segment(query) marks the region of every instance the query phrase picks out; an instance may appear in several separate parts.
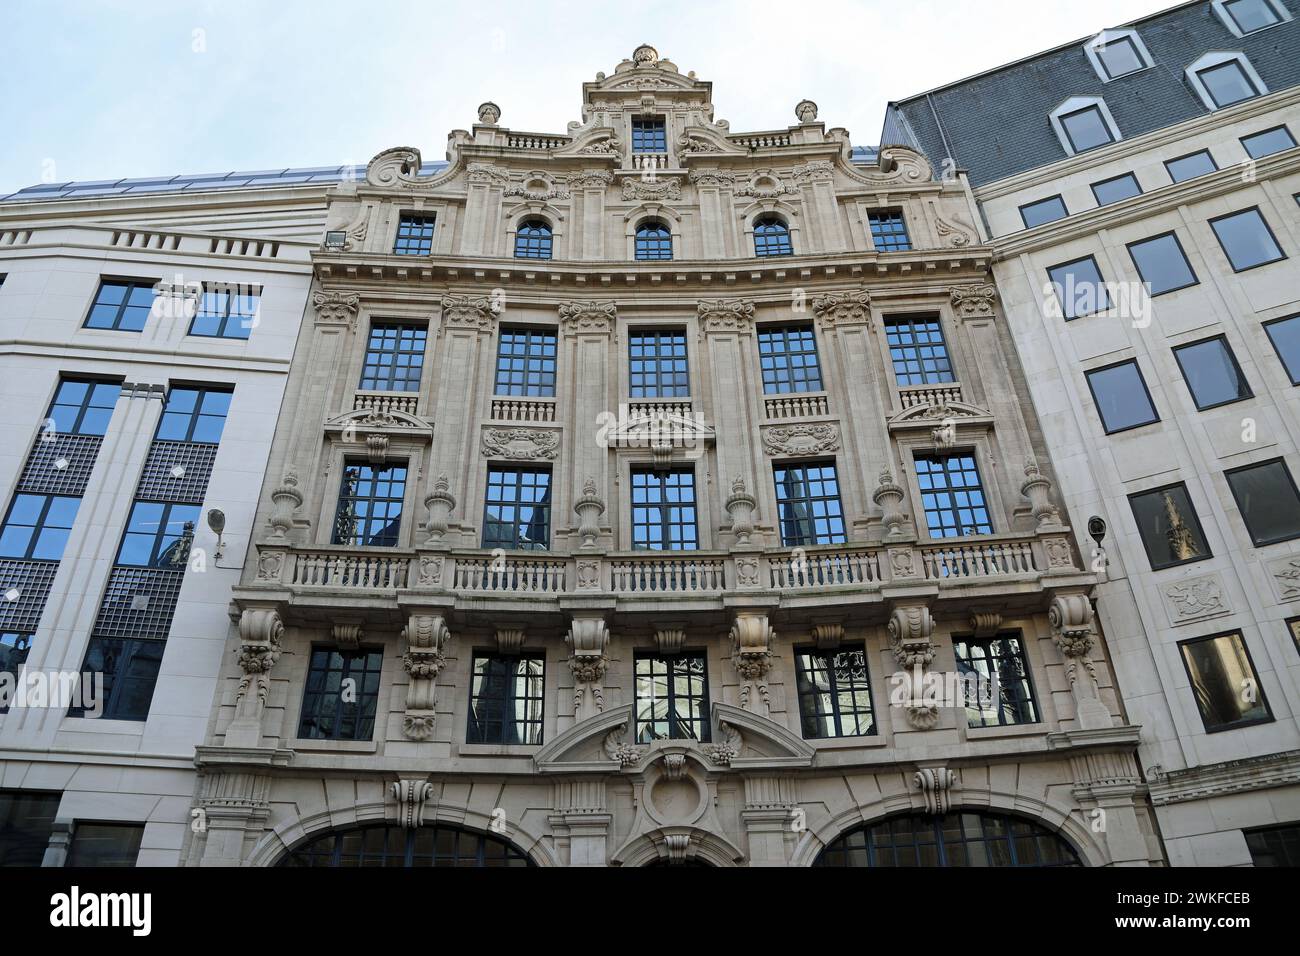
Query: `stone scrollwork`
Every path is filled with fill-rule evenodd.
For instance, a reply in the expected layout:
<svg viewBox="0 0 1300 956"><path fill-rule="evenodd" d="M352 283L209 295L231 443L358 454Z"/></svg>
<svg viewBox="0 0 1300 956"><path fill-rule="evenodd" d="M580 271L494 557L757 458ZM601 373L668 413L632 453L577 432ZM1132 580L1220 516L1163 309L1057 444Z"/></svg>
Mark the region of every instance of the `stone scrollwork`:
<svg viewBox="0 0 1300 956"><path fill-rule="evenodd" d="M421 155L418 149L410 147L396 147L385 150L374 157L368 165L366 174L367 180L372 186L389 187L419 185L418 175L422 165Z"/></svg>
<svg viewBox="0 0 1300 956"><path fill-rule="evenodd" d="M995 288L990 285L971 285L950 288L950 299L957 317L961 319L989 318L993 317L997 298Z"/></svg>
<svg viewBox="0 0 1300 956"><path fill-rule="evenodd" d="M913 785L922 792L926 805L926 812L932 816L942 816L949 812L952 806L951 791L957 787L958 779L954 771L945 767L931 767L918 770L913 776Z"/></svg>
<svg viewBox="0 0 1300 956"><path fill-rule="evenodd" d="M446 664L445 652L451 636L443 617L437 614L413 614L402 634L408 649L403 658L403 666L410 678L407 691L403 724L404 735L413 740L426 740L432 735L435 721L435 698L436 678Z"/></svg>
<svg viewBox="0 0 1300 956"><path fill-rule="evenodd" d="M836 451L840 448L840 436L838 426L833 423L813 423L774 427L765 430L762 435L765 450L769 455L798 456L816 455Z"/></svg>
<svg viewBox="0 0 1300 956"><path fill-rule="evenodd" d="M720 721L720 729L723 736L722 740L714 743L705 745L702 749L707 758L716 765L729 767L735 759L740 756L743 745L743 738L740 730L727 721Z"/></svg>
<svg viewBox="0 0 1300 956"><path fill-rule="evenodd" d="M614 180L613 174L605 170L585 170L569 179L572 188L581 189L597 189L602 190L607 188Z"/></svg>
<svg viewBox="0 0 1300 956"><path fill-rule="evenodd" d="M739 695L739 707L767 716L770 703L767 678L772 666L772 654L771 649L775 636L765 614L738 613L730 633L733 665L742 682Z"/></svg>
<svg viewBox="0 0 1300 956"><path fill-rule="evenodd" d="M628 724L624 722L609 732L605 737L603 743L603 748L608 758L618 763L620 767L632 767L638 764L647 748L629 743L623 739L628 730Z"/></svg>
<svg viewBox="0 0 1300 956"><path fill-rule="evenodd" d="M1066 673L1075 702L1078 722L1081 729L1105 728L1114 724L1110 712L1101 700L1095 667L1088 657L1095 644L1093 632L1094 611L1088 594L1083 592L1056 594L1048 610L1048 620L1054 642L1067 660Z"/></svg>
<svg viewBox="0 0 1300 956"><path fill-rule="evenodd" d="M471 328L483 331L492 331L500 307L490 298L483 296L445 294L441 301L443 326Z"/></svg>
<svg viewBox="0 0 1300 956"><path fill-rule="evenodd" d="M939 710L935 703L924 698L926 673L933 661L935 646L931 638L933 631L933 621L929 608L923 605L895 606L888 624L891 650L908 686L907 702L904 711L909 724L917 730L929 730L938 724Z"/></svg>
<svg viewBox="0 0 1300 956"><path fill-rule="evenodd" d="M624 201L647 201L670 202L680 201L681 197L680 183L674 178L646 178L626 178L622 184L622 197Z"/></svg>
<svg viewBox="0 0 1300 956"><path fill-rule="evenodd" d="M752 328L755 309L753 303L740 299L720 299L718 300L702 300L698 303L697 310L701 326L705 332L744 331Z"/></svg>
<svg viewBox="0 0 1300 956"><path fill-rule="evenodd" d="M611 332L617 316L617 308L615 302L591 302L578 301L560 305L558 309L560 321L567 332Z"/></svg>
<svg viewBox="0 0 1300 956"><path fill-rule="evenodd" d="M775 199L783 195L794 194L797 190L782 181L772 169L761 169L755 171L744 185L738 186L734 191L734 195L738 197L749 197L761 200Z"/></svg>
<svg viewBox="0 0 1300 956"><path fill-rule="evenodd" d="M240 641L238 652L238 662L243 674L236 696L237 703L251 702L250 707L254 705L259 716L269 691L268 674L280 657L284 626L278 611L270 609L245 609L239 621Z"/></svg>
<svg viewBox="0 0 1300 956"><path fill-rule="evenodd" d="M606 651L609 641L609 632L602 616L575 617L565 638L571 653L569 664L575 681L574 694L575 718L580 721L601 713L604 709L603 682L607 667Z"/></svg>
<svg viewBox="0 0 1300 956"><path fill-rule="evenodd" d="M510 181L508 169L488 163L469 163L467 167L467 179L469 183L476 184L498 186L508 186Z"/></svg>
<svg viewBox="0 0 1300 956"><path fill-rule="evenodd" d="M407 829L417 829L423 826L425 809L433 794L433 785L426 778L402 778L391 784L390 791L397 804L399 825Z"/></svg>
<svg viewBox="0 0 1300 956"><path fill-rule="evenodd" d="M360 308L360 294L355 292L334 291L330 292L316 291L312 295L312 305L317 315L317 325L338 325L353 328Z"/></svg>
<svg viewBox="0 0 1300 956"><path fill-rule="evenodd" d="M848 177L860 183L873 186L900 185L929 182L934 178L933 167L924 156L906 147L898 146L886 146L879 150L878 171L851 166L841 168Z"/></svg>
<svg viewBox="0 0 1300 956"><path fill-rule="evenodd" d="M865 291L851 291L817 296L812 300L812 311L822 329L831 329L840 325L870 323L870 294Z"/></svg>
<svg viewBox="0 0 1300 956"><path fill-rule="evenodd" d="M481 443L481 453L487 457L520 460L534 460L538 459L553 460L558 456L560 437L557 432L520 428L514 429L488 429L484 431Z"/></svg>

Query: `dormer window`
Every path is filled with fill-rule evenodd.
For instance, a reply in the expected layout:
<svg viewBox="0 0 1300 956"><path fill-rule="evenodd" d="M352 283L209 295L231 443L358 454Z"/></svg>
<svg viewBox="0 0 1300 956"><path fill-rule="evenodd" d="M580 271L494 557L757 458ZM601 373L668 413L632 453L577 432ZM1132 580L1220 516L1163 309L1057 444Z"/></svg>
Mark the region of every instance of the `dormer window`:
<svg viewBox="0 0 1300 956"><path fill-rule="evenodd" d="M1134 30L1106 30L1085 45L1085 53L1103 82L1109 82L1151 67L1154 63L1140 36Z"/></svg>
<svg viewBox="0 0 1300 956"><path fill-rule="evenodd" d="M1235 35L1239 37L1263 30L1291 19L1291 15L1280 0L1213 0L1212 6L1216 14L1228 29Z"/></svg>
<svg viewBox="0 0 1300 956"><path fill-rule="evenodd" d="M1186 69L1186 77L1209 110L1221 109L1267 93L1267 88L1244 54L1237 52L1218 52L1205 55Z"/></svg>
<svg viewBox="0 0 1300 956"><path fill-rule="evenodd" d="M634 153L667 153L666 121L661 117L651 118L637 118L632 120L632 149Z"/></svg>
<svg viewBox="0 0 1300 956"><path fill-rule="evenodd" d="M1098 97L1072 97L1060 105L1050 116L1050 120L1064 149L1070 156L1104 146L1122 139L1119 130L1104 101Z"/></svg>

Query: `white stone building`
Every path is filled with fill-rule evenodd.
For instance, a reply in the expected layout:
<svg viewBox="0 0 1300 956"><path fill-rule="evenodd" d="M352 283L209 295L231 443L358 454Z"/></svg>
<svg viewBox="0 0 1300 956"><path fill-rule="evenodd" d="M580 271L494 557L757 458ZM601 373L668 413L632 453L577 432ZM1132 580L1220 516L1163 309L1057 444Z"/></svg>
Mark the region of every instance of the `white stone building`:
<svg viewBox="0 0 1300 956"><path fill-rule="evenodd" d="M176 865L191 821L195 747L203 741L226 642L230 590L240 573L310 281L310 253L324 229L326 187L348 171L337 169L44 185L0 199L0 431L0 483L5 495L0 547L0 666L12 690L80 672L102 674L102 695L85 711L33 693L14 699L0 719L0 864L13 865L109 864ZM221 552L207 519L214 508L226 516Z"/></svg>
<svg viewBox="0 0 1300 956"><path fill-rule="evenodd" d="M1083 523L1094 514L1105 521L1106 574L1097 605L1130 721L1142 726L1140 755L1170 865L1296 865L1300 858L1300 505L1294 477L1300 470L1300 165L1300 30L1292 0L1193 2L890 106L884 142L909 142L937 163L962 170L994 251L993 271L1079 548L1094 548Z"/></svg>

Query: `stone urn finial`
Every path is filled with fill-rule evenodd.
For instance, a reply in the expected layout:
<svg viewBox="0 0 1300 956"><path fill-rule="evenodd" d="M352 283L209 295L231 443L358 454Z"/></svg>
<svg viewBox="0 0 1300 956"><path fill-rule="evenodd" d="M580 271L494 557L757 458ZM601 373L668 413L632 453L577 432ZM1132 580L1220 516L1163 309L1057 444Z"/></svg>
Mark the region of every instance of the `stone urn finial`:
<svg viewBox="0 0 1300 956"><path fill-rule="evenodd" d="M1037 522L1038 531L1058 527L1060 523L1058 509L1051 503L1050 494L1052 482L1042 474L1035 458L1031 455L1026 459L1024 470L1026 478L1021 487L1021 492L1030 501L1031 511Z"/></svg>
<svg viewBox="0 0 1300 956"><path fill-rule="evenodd" d="M879 475L878 486L873 495L873 500L883 509L882 522L887 530L884 540L891 541L904 536L902 528L907 517L900 507L904 494L902 487L896 483L889 468L885 466Z"/></svg>
<svg viewBox="0 0 1300 956"><path fill-rule="evenodd" d="M732 531L736 535L738 544L747 545L754 530L752 517L756 506L756 499L747 492L743 477L736 477L732 483L732 491L724 506L731 518Z"/></svg>
<svg viewBox="0 0 1300 956"><path fill-rule="evenodd" d="M815 122L818 116L818 105L813 101L805 99L797 104L795 108L795 115L801 124L805 124Z"/></svg>
<svg viewBox="0 0 1300 956"><path fill-rule="evenodd" d="M598 518L605 512L605 504L598 494L596 479L589 475L584 483L582 496L575 502L574 509L580 519L579 534L582 538L582 548L587 549L594 548L599 534Z"/></svg>
<svg viewBox="0 0 1300 956"><path fill-rule="evenodd" d="M291 469L284 474L280 485L271 492L272 510L268 520L273 529L272 539L284 540L288 531L292 526L294 512L301 506L303 499L302 493L298 490L298 477L295 471Z"/></svg>
<svg viewBox="0 0 1300 956"><path fill-rule="evenodd" d="M496 125L500 119L501 111L497 104L488 101L481 104L478 108L478 116L480 124L489 125Z"/></svg>
<svg viewBox="0 0 1300 956"><path fill-rule="evenodd" d="M659 59L659 55L657 51L654 47L647 44L642 44L634 50L632 58L636 66L655 65Z"/></svg>
<svg viewBox="0 0 1300 956"><path fill-rule="evenodd" d="M428 511L426 527L429 533L428 544L440 541L445 535L449 527L448 518L456 503L454 496L450 493L448 476L440 473L435 480L433 489L425 499L425 505Z"/></svg>

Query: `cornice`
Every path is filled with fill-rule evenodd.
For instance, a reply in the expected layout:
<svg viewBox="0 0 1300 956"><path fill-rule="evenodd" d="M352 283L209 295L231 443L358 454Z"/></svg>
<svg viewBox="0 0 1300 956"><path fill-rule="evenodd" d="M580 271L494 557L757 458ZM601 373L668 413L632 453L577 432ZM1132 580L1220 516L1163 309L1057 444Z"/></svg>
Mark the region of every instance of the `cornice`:
<svg viewBox="0 0 1300 956"><path fill-rule="evenodd" d="M1247 791L1275 788L1300 783L1300 751L1288 751L1164 773L1156 773L1149 778L1149 788L1152 801L1156 806L1206 799Z"/></svg>
<svg viewBox="0 0 1300 956"><path fill-rule="evenodd" d="M1027 188L1049 184L1083 171L1145 152L1160 146L1177 142L1202 133L1215 131L1229 124L1274 111L1300 102L1300 85L1268 94L1228 108L1217 110L1178 124L1082 153L973 189L974 197L982 203L1001 198Z"/></svg>
<svg viewBox="0 0 1300 956"><path fill-rule="evenodd" d="M1054 246L1173 210L1187 203L1204 201L1268 179L1280 178L1300 171L1300 146L1256 161L1253 182L1243 183L1241 169L1234 165L1207 175L1161 187L1116 203L1079 212L1060 220L993 240L994 261L998 262Z"/></svg>
<svg viewBox="0 0 1300 956"><path fill-rule="evenodd" d="M201 210L207 212L228 209L246 215L251 211L268 207L287 206L317 208L323 213L329 201L329 193L339 184L330 182L279 187L266 186L187 192L161 192L80 198L28 200L0 202L0 224L21 223L25 229L43 220L62 222L70 217L85 217L103 223L103 216L126 217L164 212Z"/></svg>

